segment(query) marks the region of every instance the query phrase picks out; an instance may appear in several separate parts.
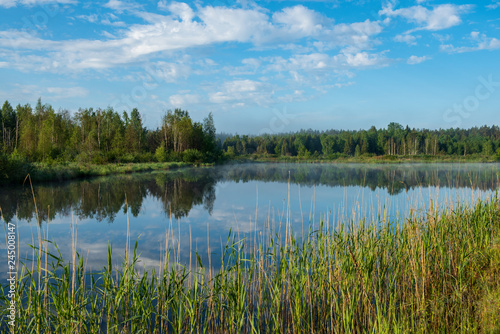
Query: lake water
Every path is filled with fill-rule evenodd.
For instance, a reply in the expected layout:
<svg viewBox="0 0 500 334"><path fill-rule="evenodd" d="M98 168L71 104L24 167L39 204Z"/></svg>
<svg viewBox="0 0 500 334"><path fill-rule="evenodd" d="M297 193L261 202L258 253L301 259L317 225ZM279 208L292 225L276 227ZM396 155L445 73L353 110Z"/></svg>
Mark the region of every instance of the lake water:
<svg viewBox="0 0 500 334"><path fill-rule="evenodd" d="M18 254L22 262L33 257L30 245L39 246L39 239L46 239L57 245L66 261L71 261L72 241L76 239L76 248L86 262L88 271L100 271L107 263L108 244L113 243L113 258L118 263L123 259L128 236L132 245L139 239L140 268L158 268L166 247L186 265L195 264L197 252L205 264L217 267L222 248L226 243L230 231L249 246L256 245L267 235L283 235L288 220L296 237L318 229L321 222L330 229L354 221L357 225L362 217L377 222L399 219L402 224L410 212L424 214L431 204L439 206L455 205L459 202L470 204L479 199L487 199L496 193L499 183L500 164L403 164L387 165L337 164L275 164L262 163L219 166L206 168L188 168L171 171L112 176L60 183L33 184L37 211L30 186L0 188L0 204L5 222L15 223L17 228ZM6 243L0 244L0 268L7 268ZM0 269L0 279L6 278L6 269Z"/></svg>

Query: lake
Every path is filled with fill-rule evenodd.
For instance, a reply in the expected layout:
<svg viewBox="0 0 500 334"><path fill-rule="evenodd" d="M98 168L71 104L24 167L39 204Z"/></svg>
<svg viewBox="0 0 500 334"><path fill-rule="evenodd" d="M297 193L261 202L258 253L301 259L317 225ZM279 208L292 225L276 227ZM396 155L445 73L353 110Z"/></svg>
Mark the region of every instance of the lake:
<svg viewBox="0 0 500 334"><path fill-rule="evenodd" d="M70 262L73 244L84 260L88 271L98 271L107 265L107 246L112 242L114 260L118 263L123 260L128 239L133 246L138 239L139 267L148 269L159 267L166 248L185 265L195 265L198 253L204 264L216 268L230 232L239 240L244 240L250 251L270 235L284 236L287 225L297 238L322 227L330 229L360 224L363 218L378 225L395 220L402 224L410 214L426 214L429 208L454 206L458 203L471 204L478 200L490 198L498 190L500 164L390 164L376 165L354 164L285 164L257 163L228 165L202 168L186 168L170 171L112 176L60 183L33 184L37 211L30 186L4 187L0 189L0 204L5 222L17 224L18 255L22 263L32 259L33 251L29 245L39 246L39 240L47 239L58 247L65 260ZM2 269L7 267L6 244L1 243L0 261ZM0 279L6 278L6 270L1 270Z"/></svg>

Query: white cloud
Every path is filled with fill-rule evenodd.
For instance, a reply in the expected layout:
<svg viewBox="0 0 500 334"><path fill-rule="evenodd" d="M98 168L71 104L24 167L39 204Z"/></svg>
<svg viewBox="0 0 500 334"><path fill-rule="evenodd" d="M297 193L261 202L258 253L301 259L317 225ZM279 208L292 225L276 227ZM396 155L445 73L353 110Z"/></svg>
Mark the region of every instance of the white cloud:
<svg viewBox="0 0 500 334"><path fill-rule="evenodd" d="M428 9L420 5L411 7L398 9L394 10L392 4L379 11L379 15L385 15L391 17L395 17L399 16L404 18L421 26L411 31L422 30L429 30L434 31L446 29L457 25L462 22L460 15L469 12L472 7L469 5L464 5L444 4L436 6L431 9Z"/></svg>
<svg viewBox="0 0 500 334"><path fill-rule="evenodd" d="M0 0L0 5L1 7L10 8L16 6L18 2L17 0Z"/></svg>
<svg viewBox="0 0 500 334"><path fill-rule="evenodd" d="M223 69L231 75L246 75L255 74L260 67L261 67L262 61L258 59L254 58L246 58L241 61L242 65L243 66L227 66Z"/></svg>
<svg viewBox="0 0 500 334"><path fill-rule="evenodd" d="M274 92L272 88L269 84L257 81L245 79L247 80L240 80L228 81L223 84L222 87L215 92L209 94L209 101L213 103L222 104L232 103L255 104L260 105L260 106L269 104L272 100Z"/></svg>
<svg viewBox="0 0 500 334"><path fill-rule="evenodd" d="M383 66L387 65L386 58L378 54L370 54L366 52L360 52L355 54L346 54L346 60L347 64L353 67L360 67L379 66Z"/></svg>
<svg viewBox="0 0 500 334"><path fill-rule="evenodd" d="M397 34L394 39L395 41L405 43L409 45L414 45L418 44L416 42L417 37L414 36L409 34Z"/></svg>
<svg viewBox="0 0 500 334"><path fill-rule="evenodd" d="M175 82L179 79L182 78L186 79L189 75L191 71L190 66L185 63L171 63L160 61L153 63L148 66L148 71L150 75L154 75L154 79L159 80L170 83Z"/></svg>
<svg viewBox="0 0 500 334"><path fill-rule="evenodd" d="M49 4L53 3L60 4L75 4L78 2L75 0L0 0L0 7L10 8L12 7L16 7L17 5L28 6L36 6Z"/></svg>
<svg viewBox="0 0 500 334"><path fill-rule="evenodd" d="M77 86L62 87L54 86L47 87L35 85L31 85L13 84L10 90L6 92L1 92L7 95L12 97L13 99L26 100L35 100L41 96L45 97L51 100L58 100L79 98L88 96L89 92L86 88L81 87Z"/></svg>
<svg viewBox="0 0 500 334"><path fill-rule="evenodd" d="M310 36L319 33L323 27L322 23L327 21L327 19L320 15L320 14L301 5L285 8L280 12L274 13L272 17L274 22L282 25L284 29L287 33L302 36Z"/></svg>
<svg viewBox="0 0 500 334"><path fill-rule="evenodd" d="M97 14L91 14L89 15L80 15L76 16L76 18L92 23L94 23L98 21L98 17Z"/></svg>
<svg viewBox="0 0 500 334"><path fill-rule="evenodd" d="M500 40L496 38L492 38L488 37L484 34L482 34L476 31L472 31L468 37L474 44L473 46L468 46L456 47L451 44L441 45L440 49L445 52L452 53L460 53L477 51L484 50L493 50L500 49Z"/></svg>
<svg viewBox="0 0 500 334"><path fill-rule="evenodd" d="M442 43L451 39L452 38L450 34L442 35L437 33L433 33L432 36L437 40Z"/></svg>
<svg viewBox="0 0 500 334"><path fill-rule="evenodd" d="M84 88L80 87L47 87L46 90L51 96L51 98L56 99L61 99L79 97L84 97L88 95L88 90Z"/></svg>
<svg viewBox="0 0 500 334"><path fill-rule="evenodd" d="M177 107L184 107L188 105L195 104L199 103L201 101L201 97L199 95L195 94L176 94L169 97L169 102L172 106Z"/></svg>
<svg viewBox="0 0 500 334"><path fill-rule="evenodd" d="M178 17L183 21L190 21L194 18L194 13L192 9L185 3L172 2L167 8L168 8L171 13Z"/></svg>
<svg viewBox="0 0 500 334"><path fill-rule="evenodd" d="M366 21L347 24L337 24L331 29L324 32L321 39L322 41L330 44L330 48L342 46L346 52L357 52L364 49L371 48L373 42L372 37L382 32L383 29L379 22L369 21L371 20L364 20Z"/></svg>
<svg viewBox="0 0 500 334"><path fill-rule="evenodd" d="M407 63L412 65L421 63L425 61L430 59L430 57L424 56L419 57L414 55L411 55L407 61Z"/></svg>
<svg viewBox="0 0 500 334"><path fill-rule="evenodd" d="M329 75L332 70L344 70L352 68L358 68L372 66L387 66L388 60L384 55L385 52L379 53L357 52L359 53L341 53L333 56L323 53L315 53L303 55L297 55L293 56L288 59L284 59L280 57L273 58L268 68L273 71L279 72L286 71L293 71L295 76L301 71L317 73L324 72Z"/></svg>
<svg viewBox="0 0 500 334"><path fill-rule="evenodd" d="M103 6L112 9L118 12L121 12L129 10L134 10L140 8L140 6L134 3L126 2L128 1L114 0L110 0Z"/></svg>
<svg viewBox="0 0 500 334"><path fill-rule="evenodd" d="M319 43L315 45L323 50L342 48L341 53L355 55L373 47L376 42L372 38L383 30L380 22L367 21L334 25L332 21L315 12L300 5L288 8L270 15L257 8L243 9L207 6L203 7L199 6L194 10L186 4L174 2L169 4L160 2L159 6L165 7L170 13L166 15L152 14L136 10L132 13L142 18L147 22L143 24L134 24L112 34L101 32L107 39L101 40L77 39L73 40L51 40L43 39L18 31L0 31L0 45L12 51L10 59L4 59L15 67L32 68L38 71L77 71L85 69L103 69L119 65L143 63L170 52L220 43L249 43L260 46L265 44L272 48L278 47L279 43L291 41L302 42L305 37ZM137 8L137 4L116 0L109 0L105 6L118 11ZM178 68L165 68L166 77L180 78L185 76L177 74ZM113 15L100 20L102 24L123 25L123 22L110 22L118 18ZM93 15L79 17L91 21L97 21L97 17ZM183 74L190 71L179 69ZM244 64L250 68L255 65Z"/></svg>
<svg viewBox="0 0 500 334"><path fill-rule="evenodd" d="M486 6L489 9L496 9L500 7L500 1L493 1L492 3Z"/></svg>

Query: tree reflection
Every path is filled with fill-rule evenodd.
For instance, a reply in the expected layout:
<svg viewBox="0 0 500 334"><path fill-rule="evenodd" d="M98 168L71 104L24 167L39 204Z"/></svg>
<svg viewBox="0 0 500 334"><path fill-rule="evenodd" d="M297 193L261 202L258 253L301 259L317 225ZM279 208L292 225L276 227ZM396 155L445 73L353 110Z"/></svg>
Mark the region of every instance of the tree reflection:
<svg viewBox="0 0 500 334"><path fill-rule="evenodd" d="M243 164L204 168L188 168L174 171L115 176L60 183L35 184L34 188L39 222L54 220L57 214L67 216L73 213L80 219L92 219L112 223L120 210L126 213L127 205L130 213L135 217L139 215L146 197L151 196L160 202L164 213L177 219L187 216L194 206L201 206L211 215L216 197L215 187L218 182L247 182L251 181L274 182L290 182L308 186L323 185L332 187L341 186L359 186L368 187L372 190L382 188L394 195L406 190L422 187L433 186L454 188L465 187L483 190L493 190L498 188L498 164L484 165L479 164L463 165L438 164L430 165L359 165L261 164ZM30 186L26 185L22 187L0 187L0 204L5 222L10 222L16 215L19 220L36 221L35 207Z"/></svg>

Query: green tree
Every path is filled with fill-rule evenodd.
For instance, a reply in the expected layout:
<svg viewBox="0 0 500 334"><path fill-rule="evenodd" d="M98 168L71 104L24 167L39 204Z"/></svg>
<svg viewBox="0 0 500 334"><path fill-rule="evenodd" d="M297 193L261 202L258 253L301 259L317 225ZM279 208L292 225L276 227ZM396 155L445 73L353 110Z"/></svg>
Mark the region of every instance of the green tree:
<svg viewBox="0 0 500 334"><path fill-rule="evenodd" d="M12 152L14 148L15 144L16 134L16 114L14 110L8 101L5 101L2 107L0 119L1 124L2 128L2 137L1 141L3 150L5 152Z"/></svg>
<svg viewBox="0 0 500 334"><path fill-rule="evenodd" d="M216 144L216 130L213 118L213 114L210 112L207 117L203 120L203 129L204 141L204 145L203 150L204 148L205 152L215 153L217 147Z"/></svg>

